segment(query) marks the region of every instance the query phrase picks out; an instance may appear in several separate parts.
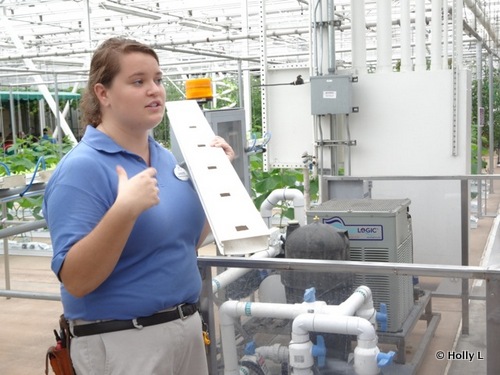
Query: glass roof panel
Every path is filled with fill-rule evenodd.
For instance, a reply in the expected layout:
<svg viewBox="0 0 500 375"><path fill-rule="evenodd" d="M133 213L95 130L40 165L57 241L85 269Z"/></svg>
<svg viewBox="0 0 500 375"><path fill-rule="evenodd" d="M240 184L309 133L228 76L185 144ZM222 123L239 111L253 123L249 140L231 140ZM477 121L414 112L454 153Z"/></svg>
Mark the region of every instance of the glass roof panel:
<svg viewBox="0 0 500 375"><path fill-rule="evenodd" d="M245 69L259 70L263 53L261 39L263 19L267 30L266 48L267 62L273 64L309 64L310 39L309 30L311 24L310 11L318 12L317 1L305 0L176 0L163 1L135 0L0 0L0 85L23 85L34 82L33 72L48 82L53 80L53 73L58 72L58 82L84 79L87 65L92 52L101 41L112 36L130 37L151 45L158 51L162 67L167 75L201 75L213 72L237 72L241 61ZM492 36L499 35L500 0L482 1L465 0L462 18L469 27L464 34L464 58L474 62L475 50L475 36L481 37L496 55L497 43ZM341 21L335 32L336 57L339 65L349 68L351 57L351 0L331 0L335 7L335 19ZM376 0L365 0L367 56L370 64L376 62ZM393 43L396 56L400 38L398 25L400 1L392 1ZM432 0L425 0L426 20L432 19ZM412 16L414 20L415 1L411 1ZM430 25L426 36L430 38ZM449 6L454 2L445 0ZM483 25L489 25L489 31Z"/></svg>

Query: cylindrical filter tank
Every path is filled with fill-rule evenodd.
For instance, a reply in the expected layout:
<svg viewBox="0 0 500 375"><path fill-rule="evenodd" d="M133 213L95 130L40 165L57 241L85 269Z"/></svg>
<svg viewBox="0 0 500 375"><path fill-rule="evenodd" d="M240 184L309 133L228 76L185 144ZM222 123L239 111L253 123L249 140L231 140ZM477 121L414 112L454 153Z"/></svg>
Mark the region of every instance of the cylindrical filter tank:
<svg viewBox="0 0 500 375"><path fill-rule="evenodd" d="M285 257L297 259L332 260L349 260L349 240L347 232L338 229L330 225L317 222L294 229L287 237L285 243ZM316 291L316 300L324 301L330 305L339 305L352 294L354 275L349 273L338 273L299 271L281 271L281 279L284 286L288 303L302 303L305 290L314 287ZM351 348L350 338L346 336L329 334L324 334L329 357L346 360Z"/></svg>

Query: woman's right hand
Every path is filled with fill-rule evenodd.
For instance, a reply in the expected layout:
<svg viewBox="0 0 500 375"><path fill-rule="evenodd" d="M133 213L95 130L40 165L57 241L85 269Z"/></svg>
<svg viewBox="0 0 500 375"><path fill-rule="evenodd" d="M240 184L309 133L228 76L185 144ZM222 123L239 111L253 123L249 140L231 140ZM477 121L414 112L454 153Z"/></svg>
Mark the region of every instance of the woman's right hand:
<svg viewBox="0 0 500 375"><path fill-rule="evenodd" d="M141 172L129 179L124 168L118 165L116 169L118 177L118 191L115 204L119 204L128 210L130 210L130 214L134 216L138 216L144 211L159 203L159 190L156 177L157 172L155 168L150 167Z"/></svg>

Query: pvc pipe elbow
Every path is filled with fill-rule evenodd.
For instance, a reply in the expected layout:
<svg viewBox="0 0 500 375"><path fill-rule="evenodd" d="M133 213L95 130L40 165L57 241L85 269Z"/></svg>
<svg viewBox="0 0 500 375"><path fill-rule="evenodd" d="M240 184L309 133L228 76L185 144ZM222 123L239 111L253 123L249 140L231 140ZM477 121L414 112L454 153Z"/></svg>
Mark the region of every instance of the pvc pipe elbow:
<svg viewBox="0 0 500 375"><path fill-rule="evenodd" d="M273 190L261 205L260 210L261 217L268 221L268 225L269 227L269 222L272 215L272 209L279 201L286 200L293 200L294 205L294 209L296 208L304 212L304 207L305 203L303 194L300 190L296 189L285 189L279 189ZM304 224L303 214L299 220L300 224Z"/></svg>
<svg viewBox="0 0 500 375"><path fill-rule="evenodd" d="M233 325L234 323L234 319L237 315L237 306L239 302L237 301L225 301L219 308L219 315L220 325L223 326Z"/></svg>
<svg viewBox="0 0 500 375"><path fill-rule="evenodd" d="M361 341L370 342L374 342L375 347L377 343L377 337L375 329L373 325L367 320L363 318L358 317L354 317L356 324L356 328L358 332L357 339L358 337L358 346Z"/></svg>
<svg viewBox="0 0 500 375"><path fill-rule="evenodd" d="M292 335L291 335L293 343L304 343L310 341L309 334L309 330L313 325L313 321L316 314L304 313L299 315L293 320L292 327Z"/></svg>

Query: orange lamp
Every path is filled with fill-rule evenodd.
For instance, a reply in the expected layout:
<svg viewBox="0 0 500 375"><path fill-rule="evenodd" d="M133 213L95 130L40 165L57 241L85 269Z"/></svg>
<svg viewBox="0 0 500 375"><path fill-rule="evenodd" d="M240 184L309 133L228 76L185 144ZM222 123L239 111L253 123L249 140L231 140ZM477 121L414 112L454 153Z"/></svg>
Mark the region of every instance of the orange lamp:
<svg viewBox="0 0 500 375"><path fill-rule="evenodd" d="M189 99L200 100L213 100L213 94L211 82L211 79L207 78L197 78L195 79L191 79L186 81L185 85L186 89L186 99L191 100Z"/></svg>

